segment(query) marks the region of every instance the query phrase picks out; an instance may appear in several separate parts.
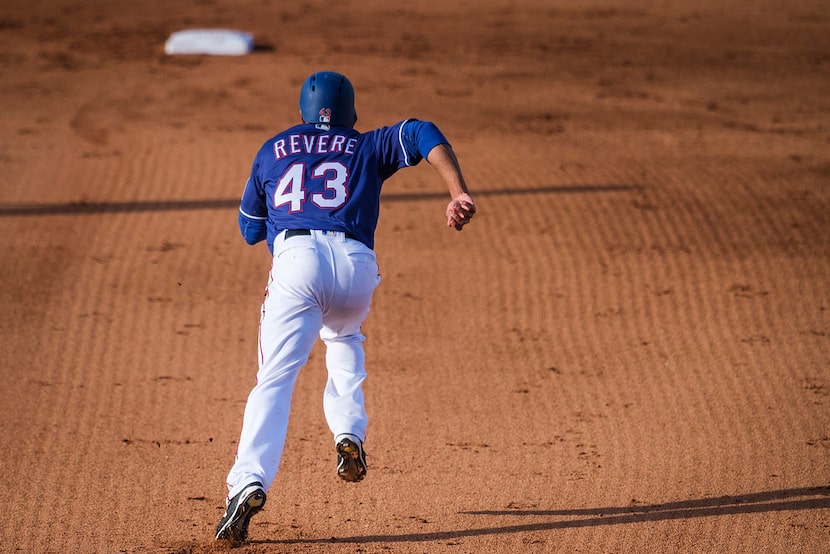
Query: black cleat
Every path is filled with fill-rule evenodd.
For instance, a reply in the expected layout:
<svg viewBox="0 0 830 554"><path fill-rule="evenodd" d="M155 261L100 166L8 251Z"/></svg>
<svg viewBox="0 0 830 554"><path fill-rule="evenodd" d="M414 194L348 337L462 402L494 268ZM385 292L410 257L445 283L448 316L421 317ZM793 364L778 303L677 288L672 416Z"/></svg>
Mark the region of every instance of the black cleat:
<svg viewBox="0 0 830 554"><path fill-rule="evenodd" d="M216 540L227 539L234 545L246 540L248 532L248 527L251 517L263 508L266 500L266 495L261 482L255 482L245 487L240 493L233 497L227 506L225 513L216 528Z"/></svg>
<svg viewBox="0 0 830 554"><path fill-rule="evenodd" d="M365 454L361 444L358 439L343 438L337 443L336 448L338 456L338 461L337 472L339 477L345 481L350 482L357 482L363 479L367 473Z"/></svg>

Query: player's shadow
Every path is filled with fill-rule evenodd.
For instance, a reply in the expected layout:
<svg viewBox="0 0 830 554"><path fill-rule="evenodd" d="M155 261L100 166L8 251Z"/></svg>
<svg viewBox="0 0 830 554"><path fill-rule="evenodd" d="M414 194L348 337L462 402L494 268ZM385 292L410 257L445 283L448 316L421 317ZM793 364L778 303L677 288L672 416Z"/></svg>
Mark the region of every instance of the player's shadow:
<svg viewBox="0 0 830 554"><path fill-rule="evenodd" d="M470 191L474 198L497 196L512 196L542 194L586 194L624 192L641 189L641 185L629 184L581 184L577 185L561 185L533 187L475 190ZM403 201L409 202L423 200L443 200L449 197L446 191L440 192L393 192L385 193L381 196L381 200L390 202Z"/></svg>
<svg viewBox="0 0 830 554"><path fill-rule="evenodd" d="M84 201L63 203L21 204L0 204L0 217L55 215L78 215L102 213L124 213L237 209L239 205L239 197L223 199L161 200L135 201L92 202ZM641 188L637 185L613 184L585 184L581 185L568 185L482 190L472 191L474 197L503 196L539 194L574 194L624 192ZM447 191L435 192L384 192L381 197L381 202L409 202L429 200L444 200L448 198Z"/></svg>
<svg viewBox="0 0 830 554"><path fill-rule="evenodd" d="M491 516L500 520L501 524L487 527L402 534L372 535L281 540L255 540L251 542L270 544L347 544L425 542L458 539L472 537L612 525L618 525L715 516L822 509L830 508L830 486L776 490L742 495L704 498L656 504L590 508L541 510L535 509L511 509L461 512L460 515ZM517 520L518 523L506 524L505 520Z"/></svg>

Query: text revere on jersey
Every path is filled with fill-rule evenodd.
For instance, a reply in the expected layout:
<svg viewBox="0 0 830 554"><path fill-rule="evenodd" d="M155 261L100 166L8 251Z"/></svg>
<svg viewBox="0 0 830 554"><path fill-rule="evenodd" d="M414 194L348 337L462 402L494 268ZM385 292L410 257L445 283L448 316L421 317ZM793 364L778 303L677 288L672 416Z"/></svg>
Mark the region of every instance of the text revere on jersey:
<svg viewBox="0 0 830 554"><path fill-rule="evenodd" d="M277 160L289 155L295 155L303 153L308 154L343 153L350 155L354 155L354 149L357 142L357 138L350 138L340 134L330 135L317 135L291 134L286 138L275 141L274 146L274 153Z"/></svg>

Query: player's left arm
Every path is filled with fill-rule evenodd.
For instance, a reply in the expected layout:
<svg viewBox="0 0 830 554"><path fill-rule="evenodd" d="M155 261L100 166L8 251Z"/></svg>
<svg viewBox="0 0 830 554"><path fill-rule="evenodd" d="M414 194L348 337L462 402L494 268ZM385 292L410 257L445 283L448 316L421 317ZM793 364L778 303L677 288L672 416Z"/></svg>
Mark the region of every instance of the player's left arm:
<svg viewBox="0 0 830 554"><path fill-rule="evenodd" d="M432 148L427 155L427 161L439 174L446 183L452 199L446 208L447 226L452 227L460 231L472 218L476 212L476 206L467 186L457 158L451 146L447 143L442 143Z"/></svg>
<svg viewBox="0 0 830 554"><path fill-rule="evenodd" d="M414 165L423 157L438 172L447 186L452 199L446 209L447 225L460 231L472 218L476 211L476 205L470 194L457 158L449 142L434 123L428 121L408 120L401 125L401 138L404 148L409 152Z"/></svg>

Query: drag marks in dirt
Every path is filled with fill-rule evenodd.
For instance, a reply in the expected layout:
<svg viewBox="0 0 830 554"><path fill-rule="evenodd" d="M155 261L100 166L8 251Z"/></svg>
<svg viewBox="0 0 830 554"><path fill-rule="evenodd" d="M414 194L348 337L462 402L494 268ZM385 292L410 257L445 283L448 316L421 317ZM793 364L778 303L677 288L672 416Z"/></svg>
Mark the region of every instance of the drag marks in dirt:
<svg viewBox="0 0 830 554"><path fill-rule="evenodd" d="M513 409L519 410L523 400L544 409L551 435L567 439L546 446L558 462L555 473L566 479L599 481L621 471L627 486L636 489L646 483L681 482L695 490L734 478L747 463L763 466L764 479L780 477L789 463L770 447L783 428L791 429L792 441L817 450L797 466L809 474L821 467L817 454L824 444L818 421L809 433L799 426L811 419L809 404L790 401L808 392L813 400L822 400L821 393L798 386L804 372L815 374L822 364L820 355L811 369L799 369L788 360L801 358L822 335L805 334L803 328L821 328L821 314L806 299L816 295L815 282L798 277L795 268L771 279L763 251L805 258L807 268L822 264L814 257L822 247L815 239L822 233L821 217L805 218L797 229L784 231L801 244L796 251L780 249L782 221L790 216L791 195L780 204L781 190L769 183L763 171L742 167L727 176L704 167L672 167L665 163L638 176L639 187L604 195L500 197L499 209L508 226L488 248L513 269L503 274L491 271L485 294L496 308L490 316L505 325L503 349L487 344L487 356L495 365L506 352L513 354L501 362L511 370L505 386L514 393ZM754 421L738 444L704 454L685 447L709 436L730 436L735 422L744 418ZM523 423L518 424L522 455L532 456L541 443ZM782 327L779 321L796 305L803 306L805 317L796 330ZM633 182L611 165L598 161L604 181ZM557 367L556 383L542 383L535 368ZM579 406L602 417L582 420L563 406ZM729 391L730 402L719 401L719 391ZM650 458L643 456L642 444L649 444ZM572 439L563 429L579 430Z"/></svg>

